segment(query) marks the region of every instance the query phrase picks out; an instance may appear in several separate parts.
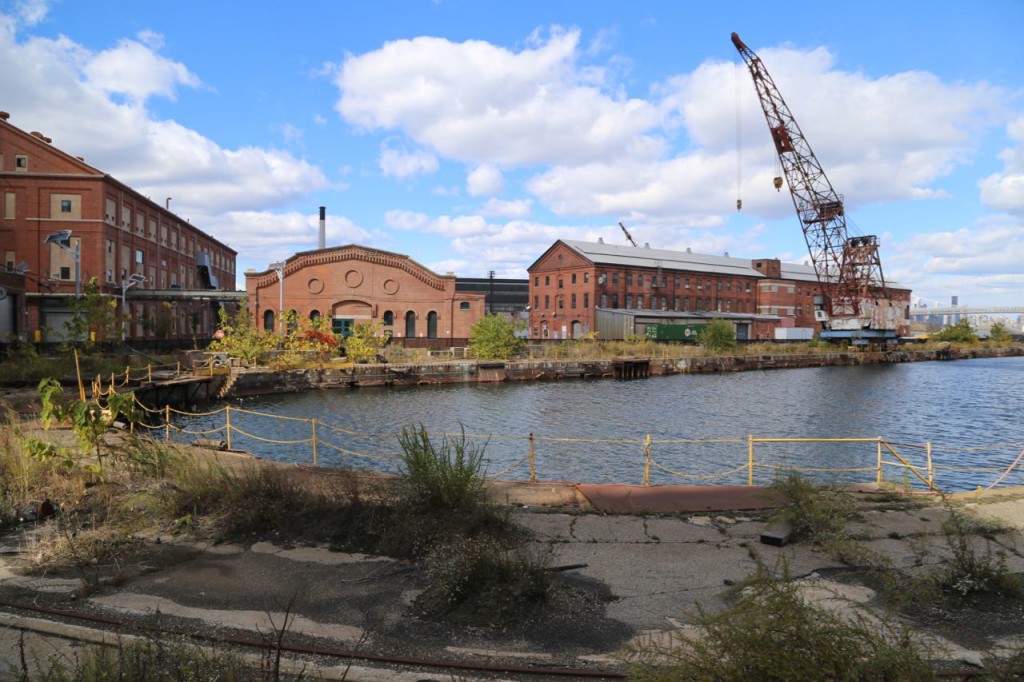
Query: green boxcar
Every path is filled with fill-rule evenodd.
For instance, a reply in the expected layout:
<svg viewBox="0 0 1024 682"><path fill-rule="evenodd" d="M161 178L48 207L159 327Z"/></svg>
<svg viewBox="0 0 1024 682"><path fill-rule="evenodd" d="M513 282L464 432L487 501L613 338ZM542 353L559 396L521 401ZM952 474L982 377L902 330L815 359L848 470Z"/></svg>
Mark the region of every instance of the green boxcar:
<svg viewBox="0 0 1024 682"><path fill-rule="evenodd" d="M707 325L699 324L648 324L646 327L646 337L653 340L680 341L696 341L699 333L705 329Z"/></svg>

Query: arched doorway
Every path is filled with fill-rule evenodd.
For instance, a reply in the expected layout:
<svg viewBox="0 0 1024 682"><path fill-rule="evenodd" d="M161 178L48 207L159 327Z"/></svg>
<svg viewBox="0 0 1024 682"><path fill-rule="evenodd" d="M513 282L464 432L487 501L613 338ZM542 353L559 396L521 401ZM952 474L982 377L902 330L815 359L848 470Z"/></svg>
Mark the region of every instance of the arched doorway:
<svg viewBox="0 0 1024 682"><path fill-rule="evenodd" d="M415 338L416 334L416 315L414 311L408 311L405 316L405 338Z"/></svg>
<svg viewBox="0 0 1024 682"><path fill-rule="evenodd" d="M275 316L274 311L270 310L265 310L263 317L263 326L265 330L273 331L275 328Z"/></svg>
<svg viewBox="0 0 1024 682"><path fill-rule="evenodd" d="M571 330L572 338L576 339L580 338L583 334L582 329L582 324L578 321L573 321L571 324Z"/></svg>
<svg viewBox="0 0 1024 682"><path fill-rule="evenodd" d="M429 311L427 318L427 337L431 339L437 339L438 314L434 311Z"/></svg>

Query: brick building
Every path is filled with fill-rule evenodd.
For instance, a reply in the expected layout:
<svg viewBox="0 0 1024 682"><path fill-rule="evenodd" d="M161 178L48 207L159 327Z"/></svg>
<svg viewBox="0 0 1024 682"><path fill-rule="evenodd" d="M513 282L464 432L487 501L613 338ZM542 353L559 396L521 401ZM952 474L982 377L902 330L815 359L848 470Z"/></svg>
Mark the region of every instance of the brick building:
<svg viewBox="0 0 1024 682"><path fill-rule="evenodd" d="M118 314L124 316L126 337L132 340L151 338L158 331L144 321L167 315L170 337L208 337L216 324L217 297L212 290L234 290L236 252L169 211L169 200L160 205L98 169L52 145L51 139L38 132L27 133L9 123L7 112L0 112L0 253L4 270L21 273L23 290L5 299L0 311L0 330L27 340L57 341L63 339L64 323L72 317L65 301L81 288L92 278L97 278L103 294L117 298ZM121 310L122 293L129 311Z"/></svg>
<svg viewBox="0 0 1024 682"><path fill-rule="evenodd" d="M590 330L597 330L597 309L676 312L680 318L691 317L742 320L749 338L774 338L774 327L803 327L821 331L814 317L814 297L822 293L812 266L784 263L776 259L749 259L684 252L560 239L528 268L530 289L530 335L534 338L576 338ZM893 294L909 303L910 291L890 284Z"/></svg>
<svg viewBox="0 0 1024 682"><path fill-rule="evenodd" d="M263 272L250 271L245 273L249 309L260 328L276 329L282 311L295 311L303 320L326 315L331 318L334 332L347 333L355 323L376 321L383 324L385 332L397 340L408 340L408 345L441 346L464 345L472 326L485 312L485 293L457 290L455 275L439 275L404 255L356 245L347 245L297 253L282 264L275 264Z"/></svg>

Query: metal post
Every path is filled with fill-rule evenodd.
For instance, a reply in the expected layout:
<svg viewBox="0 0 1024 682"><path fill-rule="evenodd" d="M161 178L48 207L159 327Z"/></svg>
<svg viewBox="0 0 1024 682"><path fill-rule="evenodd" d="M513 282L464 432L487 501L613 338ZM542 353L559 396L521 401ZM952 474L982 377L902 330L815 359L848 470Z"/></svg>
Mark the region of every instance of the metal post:
<svg viewBox="0 0 1024 682"><path fill-rule="evenodd" d="M226 434L226 449L231 451L231 434L230 411L230 405L228 405L225 410L226 414L226 424L225 428Z"/></svg>
<svg viewBox="0 0 1024 682"><path fill-rule="evenodd" d="M748 487L752 487L754 484L754 440L752 435L748 435Z"/></svg>
<svg viewBox="0 0 1024 682"><path fill-rule="evenodd" d="M531 484L536 482L535 463L535 450L534 435L531 431L529 435L529 457L530 479Z"/></svg>
<svg viewBox="0 0 1024 682"><path fill-rule="evenodd" d="M278 319L277 321L280 326L280 332L283 336L285 332L285 326L283 318L284 308L284 276L285 262L274 262L269 265L269 268L275 271L278 277L279 283L279 296Z"/></svg>
<svg viewBox="0 0 1024 682"><path fill-rule="evenodd" d="M312 422L312 444L313 464L314 468L318 466L317 436L317 419L313 417Z"/></svg>
<svg viewBox="0 0 1024 682"><path fill-rule="evenodd" d="M650 483L651 446L652 440L650 434L647 434L644 441L645 464L642 485L647 487Z"/></svg>
<svg viewBox="0 0 1024 682"><path fill-rule="evenodd" d="M165 442L169 442L170 438L170 406L169 404L165 406Z"/></svg>
<svg viewBox="0 0 1024 682"><path fill-rule="evenodd" d="M881 484L883 479L882 447L882 437L878 437L877 448L876 483Z"/></svg>

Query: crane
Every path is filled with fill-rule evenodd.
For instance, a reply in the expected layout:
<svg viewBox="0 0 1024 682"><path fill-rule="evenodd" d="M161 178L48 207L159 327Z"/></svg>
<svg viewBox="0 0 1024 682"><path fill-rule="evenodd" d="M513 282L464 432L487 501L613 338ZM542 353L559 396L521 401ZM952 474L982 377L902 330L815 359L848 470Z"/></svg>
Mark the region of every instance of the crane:
<svg viewBox="0 0 1024 682"><path fill-rule="evenodd" d="M618 224L624 233L627 240L631 243L633 247L637 247L636 243L632 236L621 220Z"/></svg>
<svg viewBox="0 0 1024 682"><path fill-rule="evenodd" d="M730 38L750 71L802 229L816 275L823 292L822 300L815 300L815 319L822 324L822 338L845 339L861 344L880 341L895 342L901 329L908 324L904 306L889 297L882 272L878 238L874 236L848 236L843 197L836 193L775 84L758 56L733 32ZM776 189L781 189L782 179L777 176L773 182Z"/></svg>

